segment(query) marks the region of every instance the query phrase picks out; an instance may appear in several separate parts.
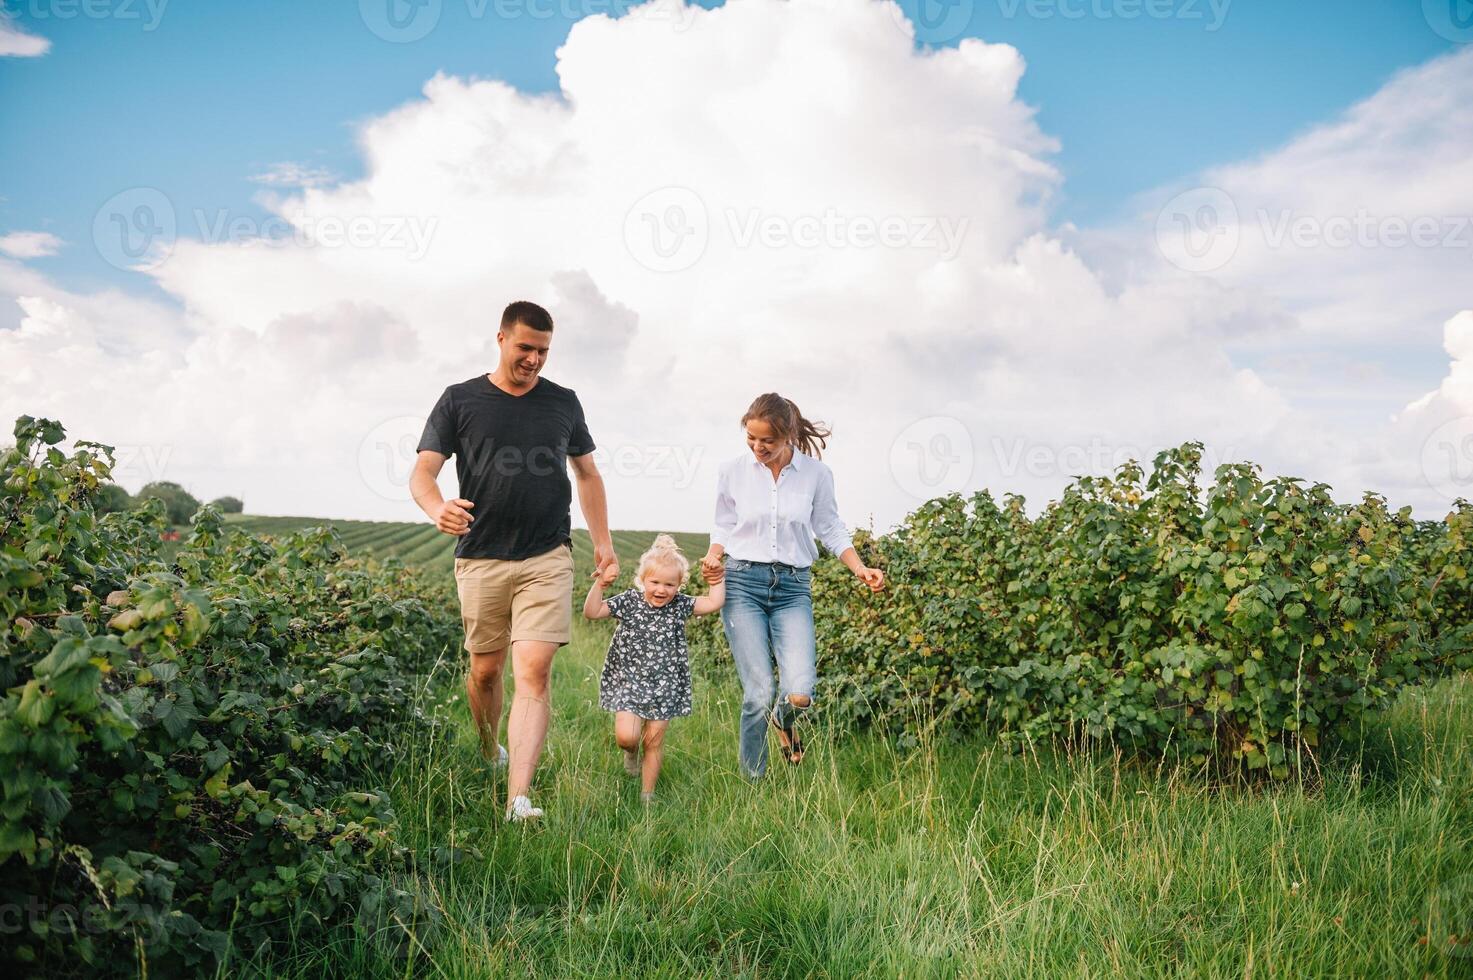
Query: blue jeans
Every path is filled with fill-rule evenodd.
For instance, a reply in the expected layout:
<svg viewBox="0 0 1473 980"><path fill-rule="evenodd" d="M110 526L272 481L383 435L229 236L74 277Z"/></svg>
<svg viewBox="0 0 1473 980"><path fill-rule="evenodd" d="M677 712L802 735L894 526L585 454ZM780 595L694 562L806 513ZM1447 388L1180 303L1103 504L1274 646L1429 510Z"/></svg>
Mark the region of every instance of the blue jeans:
<svg viewBox="0 0 1473 980"><path fill-rule="evenodd" d="M751 779L763 776L767 762L767 713L772 710L777 689L772 670L776 663L782 696L776 707L778 722L787 728L801 710L789 702L788 695L805 695L811 704L816 678L816 651L809 568L729 559L726 565L726 600L722 610L723 626L744 691L739 738L739 759L743 773Z"/></svg>

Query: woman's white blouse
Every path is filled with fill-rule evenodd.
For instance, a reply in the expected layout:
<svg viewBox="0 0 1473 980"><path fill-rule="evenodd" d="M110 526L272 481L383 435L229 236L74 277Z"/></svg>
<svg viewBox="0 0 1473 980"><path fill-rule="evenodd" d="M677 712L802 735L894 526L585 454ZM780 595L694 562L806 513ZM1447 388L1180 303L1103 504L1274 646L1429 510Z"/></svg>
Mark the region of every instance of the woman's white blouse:
<svg viewBox="0 0 1473 980"><path fill-rule="evenodd" d="M791 460L774 481L770 469L749 453L723 463L719 469L714 529L710 538L732 557L753 562L778 562L799 567L809 567L817 557L816 537L837 556L852 546L850 535L837 512L832 471L826 464L795 449Z"/></svg>

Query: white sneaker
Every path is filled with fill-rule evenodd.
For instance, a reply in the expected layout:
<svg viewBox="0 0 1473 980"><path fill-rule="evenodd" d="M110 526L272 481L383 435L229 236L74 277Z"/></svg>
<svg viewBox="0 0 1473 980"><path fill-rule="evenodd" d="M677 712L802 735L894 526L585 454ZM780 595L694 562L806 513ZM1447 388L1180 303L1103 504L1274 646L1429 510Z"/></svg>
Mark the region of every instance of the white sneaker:
<svg viewBox="0 0 1473 980"><path fill-rule="evenodd" d="M509 755L505 746L498 745L498 757L495 764L498 769L505 769L509 764Z"/></svg>
<svg viewBox="0 0 1473 980"><path fill-rule="evenodd" d="M541 808L533 807L526 795L519 795L514 798L506 814L506 822L523 822L543 817L544 812Z"/></svg>

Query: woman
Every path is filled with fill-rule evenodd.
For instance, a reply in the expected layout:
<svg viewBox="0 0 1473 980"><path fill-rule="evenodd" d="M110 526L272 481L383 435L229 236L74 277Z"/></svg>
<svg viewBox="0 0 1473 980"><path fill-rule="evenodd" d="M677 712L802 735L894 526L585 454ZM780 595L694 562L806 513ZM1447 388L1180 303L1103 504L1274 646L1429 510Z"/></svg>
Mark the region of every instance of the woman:
<svg viewBox="0 0 1473 980"><path fill-rule="evenodd" d="M817 675L810 570L817 553L815 536L862 581L876 593L885 586L883 572L863 565L837 512L832 471L818 458L830 432L804 418L792 401L773 393L758 396L741 420L750 453L725 463L719 470L715 525L707 555L700 562L708 583L721 577L722 556L730 557L726 565L727 600L722 612L723 627L744 689L738 754L744 775L758 780L767 770L767 724L776 730L785 760L795 765L802 761L803 747L793 723L811 704ZM781 695L774 708L773 664L777 666Z"/></svg>

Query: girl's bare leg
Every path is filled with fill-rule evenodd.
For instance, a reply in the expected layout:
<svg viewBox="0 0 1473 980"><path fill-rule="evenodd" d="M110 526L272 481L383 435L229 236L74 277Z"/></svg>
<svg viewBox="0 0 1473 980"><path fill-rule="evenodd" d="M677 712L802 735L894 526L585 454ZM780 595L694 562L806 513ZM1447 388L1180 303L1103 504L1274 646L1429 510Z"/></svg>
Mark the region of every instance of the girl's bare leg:
<svg viewBox="0 0 1473 980"><path fill-rule="evenodd" d="M631 712L621 711L615 713L615 740L624 753L626 771L631 775L638 775L639 771L638 754L641 736L642 719Z"/></svg>
<svg viewBox="0 0 1473 980"><path fill-rule="evenodd" d="M653 793L659 774L663 758L663 743L669 720L650 720L645 723L643 736L642 793L647 797Z"/></svg>

